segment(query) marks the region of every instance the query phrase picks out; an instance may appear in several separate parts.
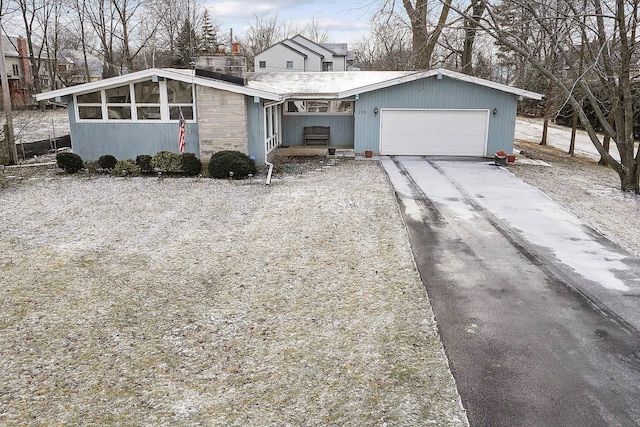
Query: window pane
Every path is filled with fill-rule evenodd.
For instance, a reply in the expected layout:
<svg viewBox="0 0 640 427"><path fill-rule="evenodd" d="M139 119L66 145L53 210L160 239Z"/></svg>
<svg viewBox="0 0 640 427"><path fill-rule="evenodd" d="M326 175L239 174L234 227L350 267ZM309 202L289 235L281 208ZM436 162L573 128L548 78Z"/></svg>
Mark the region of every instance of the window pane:
<svg viewBox="0 0 640 427"><path fill-rule="evenodd" d="M349 101L332 101L331 100L329 112L340 113L352 113L353 111L353 103Z"/></svg>
<svg viewBox="0 0 640 427"><path fill-rule="evenodd" d="M293 69L293 61L286 61L286 68L289 69Z"/></svg>
<svg viewBox="0 0 640 427"><path fill-rule="evenodd" d="M123 86L117 88L107 89L106 91L107 103L130 103L130 91L129 86Z"/></svg>
<svg viewBox="0 0 640 427"><path fill-rule="evenodd" d="M108 119L122 119L127 120L131 119L131 107L127 106L121 107L108 106Z"/></svg>
<svg viewBox="0 0 640 427"><path fill-rule="evenodd" d="M161 118L160 107L137 107L137 118L140 120L160 120Z"/></svg>
<svg viewBox="0 0 640 427"><path fill-rule="evenodd" d="M143 82L135 83L134 86L136 104L137 103L143 104L146 103L156 104L160 103L160 93L159 82L145 81Z"/></svg>
<svg viewBox="0 0 640 427"><path fill-rule="evenodd" d="M170 108L170 119L173 120L178 120L179 118L179 112L181 108L182 110L183 118L186 120L192 120L193 118L193 108L190 106L184 106L180 107L174 106Z"/></svg>
<svg viewBox="0 0 640 427"><path fill-rule="evenodd" d="M307 111L310 112L320 113L320 112L324 113L328 112L329 101L307 101Z"/></svg>
<svg viewBox="0 0 640 427"><path fill-rule="evenodd" d="M259 68L266 68L266 61L259 61Z"/></svg>
<svg viewBox="0 0 640 427"><path fill-rule="evenodd" d="M287 103L287 107L286 111L292 113L302 113L306 112L305 109L305 102L303 101L288 101Z"/></svg>
<svg viewBox="0 0 640 427"><path fill-rule="evenodd" d="M77 96L77 102L80 103L101 103L101 94L98 90L98 92L93 92Z"/></svg>
<svg viewBox="0 0 640 427"><path fill-rule="evenodd" d="M78 107L79 117L81 119L102 119L102 111L101 107L86 107L80 106Z"/></svg>
<svg viewBox="0 0 640 427"><path fill-rule="evenodd" d="M171 80L167 80L167 90L169 103L192 103L193 99L192 94L192 85L181 81Z"/></svg>

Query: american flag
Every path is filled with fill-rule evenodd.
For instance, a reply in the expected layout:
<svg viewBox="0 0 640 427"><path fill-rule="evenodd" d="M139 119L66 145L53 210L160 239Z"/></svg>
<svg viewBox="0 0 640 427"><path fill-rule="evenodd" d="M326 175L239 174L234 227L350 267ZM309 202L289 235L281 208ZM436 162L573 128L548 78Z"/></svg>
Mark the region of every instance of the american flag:
<svg viewBox="0 0 640 427"><path fill-rule="evenodd" d="M185 131L186 123L182 113L182 110L180 108L179 113L179 152L183 154L186 143L185 138Z"/></svg>

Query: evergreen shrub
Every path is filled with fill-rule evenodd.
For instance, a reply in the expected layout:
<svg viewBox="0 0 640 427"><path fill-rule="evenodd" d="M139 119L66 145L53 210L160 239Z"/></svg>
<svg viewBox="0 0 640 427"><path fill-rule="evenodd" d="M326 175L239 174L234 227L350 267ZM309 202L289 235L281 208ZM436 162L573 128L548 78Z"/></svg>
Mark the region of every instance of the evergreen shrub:
<svg viewBox="0 0 640 427"><path fill-rule="evenodd" d="M182 167L182 171L188 176L196 176L200 174L202 170L202 162L198 159L194 153L183 153L181 157Z"/></svg>
<svg viewBox="0 0 640 427"><path fill-rule="evenodd" d="M84 165L82 160L80 156L74 153L68 152L57 153L56 158L57 166L62 169L67 173L72 174L77 172L83 169Z"/></svg>
<svg viewBox="0 0 640 427"><path fill-rule="evenodd" d="M113 176L121 177L128 176L138 176L141 174L141 170L139 166L132 160L118 160L116 164L110 171Z"/></svg>
<svg viewBox="0 0 640 427"><path fill-rule="evenodd" d="M250 174L256 174L257 171L255 162L245 154L238 151L230 151L226 150L215 153L211 158L208 167L210 177L215 178L230 178L229 172L233 172L233 179L241 179L245 178Z"/></svg>
<svg viewBox="0 0 640 427"><path fill-rule="evenodd" d="M151 160L151 166L159 171L172 173L173 172L180 172L182 167L181 155L170 151L160 151L153 156Z"/></svg>
<svg viewBox="0 0 640 427"><path fill-rule="evenodd" d="M113 169L116 166L117 160L114 156L110 155L102 155L98 160L98 164L102 169L109 170Z"/></svg>
<svg viewBox="0 0 640 427"><path fill-rule="evenodd" d="M137 166L139 166L141 172L144 173L149 173L153 171L153 168L151 163L152 159L153 158L149 155L138 155L136 158L135 162Z"/></svg>

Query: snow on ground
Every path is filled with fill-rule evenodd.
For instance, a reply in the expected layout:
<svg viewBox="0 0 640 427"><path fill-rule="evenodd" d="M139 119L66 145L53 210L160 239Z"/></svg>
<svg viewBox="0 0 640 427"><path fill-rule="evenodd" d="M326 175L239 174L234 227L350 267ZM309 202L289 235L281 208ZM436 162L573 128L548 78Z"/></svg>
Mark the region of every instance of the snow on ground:
<svg viewBox="0 0 640 427"><path fill-rule="evenodd" d="M548 167L529 164L518 160L507 168L515 175L541 190L552 199L583 220L600 233L636 256L640 258L640 233L637 227L637 220L640 213L640 197L634 194L625 193L620 190L620 181L618 176L610 167L598 165L596 159L584 157L571 157L564 152L553 147L545 147L525 142L519 142L515 146L525 153L527 157L544 161Z"/></svg>
<svg viewBox="0 0 640 427"><path fill-rule="evenodd" d="M14 134L15 134L16 143L26 143L64 136L69 134L69 123L68 114L66 108L59 108L54 110L47 110L43 112L36 110L19 110L13 111ZM3 133L3 128L5 121L4 113L0 118L0 133Z"/></svg>
<svg viewBox="0 0 640 427"><path fill-rule="evenodd" d="M11 168L0 192L0 272L0 371L0 424L179 425L468 425L439 337L430 303L415 266L402 219L390 184L378 163L349 160L332 167L299 169L278 177L272 185L207 179L146 177L126 179L85 175L67 176L51 168Z"/></svg>
<svg viewBox="0 0 640 427"><path fill-rule="evenodd" d="M542 140L543 124L543 120L534 118L518 117L515 130L515 139L534 143L538 143ZM547 144L568 153L571 140L571 129L566 127L550 123L548 128L547 137ZM577 130L574 151L576 155L599 160L600 156L585 130ZM620 158L616 145L612 142L609 152L617 161ZM604 136L600 134L600 141L603 141Z"/></svg>

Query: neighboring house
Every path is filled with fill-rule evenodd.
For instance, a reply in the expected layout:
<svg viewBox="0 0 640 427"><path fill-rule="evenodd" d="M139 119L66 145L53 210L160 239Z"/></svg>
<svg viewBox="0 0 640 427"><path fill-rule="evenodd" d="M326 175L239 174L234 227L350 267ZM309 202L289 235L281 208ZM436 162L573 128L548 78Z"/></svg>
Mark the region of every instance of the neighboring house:
<svg viewBox="0 0 640 427"><path fill-rule="evenodd" d="M34 78L26 39L19 37L8 37L3 35L4 52L6 69L8 79L10 95L14 106L20 106L29 105L34 103L33 95L34 83ZM41 86L47 91L51 83L46 70L46 66L44 62L40 69Z"/></svg>
<svg viewBox="0 0 640 427"><path fill-rule="evenodd" d="M346 43L316 43L300 35L296 35L290 39L283 40L255 56L254 65L255 72L279 72L283 71L292 72L343 71L351 71L354 60L354 55L352 51L348 51Z"/></svg>
<svg viewBox="0 0 640 427"><path fill-rule="evenodd" d="M177 151L179 114L181 110L187 122L186 151L195 153L205 162L218 150L238 150L253 156L258 164L264 164L280 146L304 146L303 133L305 127L322 126L331 128L328 146L349 149L358 154L368 151L385 155L426 155L493 156L499 149L511 154L513 147L517 102L523 98L542 99L539 94L442 69L412 72L252 73L244 79L198 70L150 69L125 75L36 95L38 100L55 98L67 102L73 150L85 160L95 160L107 153L121 159L134 158L140 154L152 155L163 150Z"/></svg>
<svg viewBox="0 0 640 427"><path fill-rule="evenodd" d="M79 50L67 50L60 54L57 61L58 71L59 86L69 86L96 81L102 79L103 67L103 61L98 57L91 54L87 54L86 67L83 52ZM89 80L86 79L88 74Z"/></svg>

